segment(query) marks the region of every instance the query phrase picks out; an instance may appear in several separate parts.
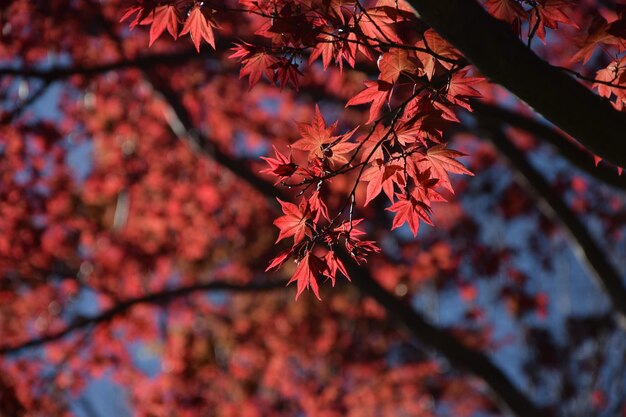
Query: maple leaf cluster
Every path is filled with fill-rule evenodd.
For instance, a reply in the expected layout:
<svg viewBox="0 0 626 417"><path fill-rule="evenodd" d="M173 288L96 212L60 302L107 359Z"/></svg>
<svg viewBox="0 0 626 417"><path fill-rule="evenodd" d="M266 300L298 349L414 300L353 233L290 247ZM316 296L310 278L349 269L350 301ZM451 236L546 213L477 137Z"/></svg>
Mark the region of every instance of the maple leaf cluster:
<svg viewBox="0 0 626 417"><path fill-rule="evenodd" d="M270 167L261 172L272 175L277 185L299 190L297 204L279 200L283 213L274 223L280 230L278 241L293 237L291 248L282 252L270 264L267 270L278 269L291 257L296 261L297 267L290 282L297 281L297 297L309 287L319 299L319 282L328 279L334 284L339 273L349 279L347 269L337 251L345 251L357 263L365 262L368 255L380 251L373 241L361 240L364 233L355 227L364 220L354 217L355 209L369 204L382 193L390 203L388 209L394 216L391 228L396 230L406 223L415 237L421 222L432 225L432 203L445 201L445 193L455 193L448 173L472 175L458 160L462 153L449 149L443 141L444 130L458 121L454 110L460 107L471 111L468 99L481 96L473 86L484 80L473 75L459 53L431 29L425 29L404 40L398 33L402 24L417 24L416 16L401 2L378 1L372 8L350 1L286 1L240 2L239 6L250 13L252 22L258 26L255 33L263 42L237 43L230 58L241 62L240 77L248 77L250 89L264 77L283 88L288 85L298 88L305 61L312 67L319 58L325 71L333 64L341 71L345 64L353 67L360 61L377 63L378 79L365 81L365 88L345 103L346 107L369 105L369 117L365 123L339 135L337 122L327 126L318 106L311 122L299 124L300 138L293 142L287 155L274 146L274 156L264 158ZM137 14L131 26L152 18L151 43L165 30L176 27L176 6L162 5L150 10L137 5L126 14ZM340 175L352 178L353 186L343 203L329 208L326 196L329 184ZM365 187L365 200L360 199L360 189ZM198 12L206 6L197 6L191 13ZM222 11L234 10L224 3ZM294 152L300 159L294 160Z"/></svg>
<svg viewBox="0 0 626 417"><path fill-rule="evenodd" d="M215 50L215 39L213 31L218 25L213 14L214 10L203 6L203 2L172 2L172 4L161 4L150 0L146 0L128 8L120 20L121 22L132 18L130 25L131 29L139 25L150 25L150 47L166 30L174 39L189 34L197 51L200 51L200 46L203 41L207 42Z"/></svg>
<svg viewBox="0 0 626 417"><path fill-rule="evenodd" d="M485 7L493 16L512 25L515 30L520 34L523 22L528 22L528 33L529 43L536 34L545 44L546 38L546 29L558 29L559 24L563 24L578 27L575 20L572 17L571 8L576 5L574 0L534 0L530 1L522 0L484 0Z"/></svg>
<svg viewBox="0 0 626 417"><path fill-rule="evenodd" d="M370 254L380 251L374 241L361 240L365 233L354 227L367 225L364 219L355 217L357 210L370 204L382 194L388 202L386 210L393 214L391 230L407 225L413 235L417 235L421 222L432 225L432 203L444 201L455 192L449 173L472 175L458 160L463 154L447 147L443 135L458 120L457 109L472 110L469 100L482 96L475 87L485 81L468 64L459 52L430 28L424 27L408 5L401 1L358 2L347 0L317 1L313 0L245 1L235 4L187 3L188 15L202 16L202 33L210 33L205 39L214 46L212 28L216 26L212 13L245 13L254 29L255 41L237 41L230 58L242 64L238 76L248 78L249 89L258 84L263 78L282 89L291 85L298 91L307 70L320 65L323 70L376 64L377 78L365 80L363 89L345 101L345 107L368 106L370 116L359 125L340 129L338 121L328 126L317 106L310 123L299 123L300 136L285 150L274 146L274 156L263 158L270 167L260 172L272 176L277 186L299 191L293 202L279 200L283 215L274 222L280 231L277 243L292 237L290 248L282 252L270 263L268 270L278 269L291 258L297 266L290 282L297 282L297 297L309 287L319 299L319 282L328 279L334 284L339 273L349 279L341 254L344 250L357 263L365 262ZM579 29L571 0L485 0L484 6L493 16L510 24L520 37L525 27L529 47L535 35L546 43L546 30L557 30L560 24ZM189 32L189 17L181 33L177 33L181 3L150 5L142 2L128 10L123 19L136 16L131 25L150 24L150 44L167 29L173 37ZM620 8L612 24L597 16L570 62L587 62L599 45L622 52L625 46L622 36L623 14ZM597 74L594 85L602 96L612 99L615 106L621 110L626 95L620 83L624 82L624 58L617 58ZM341 175L353 184L343 202L328 202L328 191ZM191 33L197 48L199 36Z"/></svg>

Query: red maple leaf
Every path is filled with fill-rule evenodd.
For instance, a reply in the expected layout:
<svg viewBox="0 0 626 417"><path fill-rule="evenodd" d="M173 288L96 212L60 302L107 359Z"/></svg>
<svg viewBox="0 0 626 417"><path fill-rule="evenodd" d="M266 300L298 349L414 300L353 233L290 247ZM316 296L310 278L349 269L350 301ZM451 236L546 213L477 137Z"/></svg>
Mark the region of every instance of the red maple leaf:
<svg viewBox="0 0 626 417"><path fill-rule="evenodd" d="M517 19L523 18L527 15L524 9L517 1L513 0L488 0L485 4L485 6L489 12L491 14L495 17L508 23L513 23Z"/></svg>
<svg viewBox="0 0 626 417"><path fill-rule="evenodd" d="M216 49L214 36L212 28L217 27L217 25L212 18L207 18L202 11L200 6L196 6L189 14L180 35L190 34L193 42L198 52L200 49L200 44L203 39L212 46L213 49Z"/></svg>
<svg viewBox="0 0 626 417"><path fill-rule="evenodd" d="M266 269L265 272L267 272L273 269L278 270L286 261L292 254L293 252L293 248L290 248L280 253L274 258L272 260L269 265Z"/></svg>
<svg viewBox="0 0 626 417"><path fill-rule="evenodd" d="M176 39L178 35L178 27L179 19L178 12L175 6L170 5L166 6L160 6L154 9L153 13L152 24L150 30L150 36L149 47L160 37L163 32L167 29L171 36Z"/></svg>
<svg viewBox="0 0 626 417"><path fill-rule="evenodd" d="M446 200L443 196L434 190L434 189L439 181L437 178L432 178L429 171L421 172L414 172L410 163L407 167L407 172L409 185L408 186L412 196L417 200L422 202L430 207L431 202L441 202Z"/></svg>
<svg viewBox="0 0 626 417"><path fill-rule="evenodd" d="M343 24L347 23L345 18L344 14L350 15L350 16L354 14L353 0L323 0L322 4L324 8L329 14L331 16L338 19Z"/></svg>
<svg viewBox="0 0 626 417"><path fill-rule="evenodd" d="M382 124L378 124L375 129L365 136L359 138L357 142L365 142L361 144L362 156L361 161L374 160L381 159L379 160L384 160L384 155L382 147L383 143L391 139L389 128L384 127Z"/></svg>
<svg viewBox="0 0 626 417"><path fill-rule="evenodd" d="M377 253L382 250L376 245L374 241L366 240L368 241L363 241L356 239L348 238L345 242L346 249L352 258L357 264L361 264L367 261L367 257L373 253Z"/></svg>
<svg viewBox="0 0 626 417"><path fill-rule="evenodd" d="M384 53L380 59L378 64L380 71L379 79L393 84L397 81L401 73L403 72L411 74L420 72L421 64L415 57L409 55L408 51L398 48L391 48L388 52Z"/></svg>
<svg viewBox="0 0 626 417"><path fill-rule="evenodd" d="M287 284L288 285L297 280L297 291L295 299L297 300L304 290L308 288L311 288L316 297L321 301L319 293L319 287L317 282L317 278L322 276L322 275L327 269L326 263L321 259L309 252L299 261L295 273Z"/></svg>
<svg viewBox="0 0 626 417"><path fill-rule="evenodd" d="M348 101L345 107L362 104L371 103L369 120L367 122L368 124L377 119L381 112L383 107L391 98L393 84L383 80L379 80L377 81L365 81L366 89L360 92Z"/></svg>
<svg viewBox="0 0 626 417"><path fill-rule="evenodd" d="M444 129L449 125L449 121L443 118L442 109L435 105L435 100L429 95L421 95L408 102L404 110L403 118L397 127L396 134L400 133L399 141L403 140L409 143L415 143L417 138L426 145L426 139L435 143L441 143ZM410 134L415 134L416 138L412 140Z"/></svg>
<svg viewBox="0 0 626 417"><path fill-rule="evenodd" d="M270 167L260 171L260 173L264 173L276 176L277 177L276 184L285 179L288 178L296 172L298 165L294 163L290 156L288 159L288 157L283 154L273 145L273 149L275 154L275 158L267 157L260 157L268 163Z"/></svg>
<svg viewBox="0 0 626 417"><path fill-rule="evenodd" d="M358 44L356 35L354 32L350 31L340 44L339 44L337 53L338 57L339 65L341 71L343 68L343 63L344 59L353 69L356 62L357 46Z"/></svg>
<svg viewBox="0 0 626 417"><path fill-rule="evenodd" d="M573 0L539 0L537 3L537 8L539 15L540 23L537 30L538 37L545 42L545 28L556 29L558 28L558 24L561 23L572 26L578 29L579 28L575 21L568 16L568 9L575 4ZM531 28L535 26L537 17L535 13L532 13L529 25Z"/></svg>
<svg viewBox="0 0 626 417"><path fill-rule="evenodd" d="M618 97L620 89L612 87L604 83L610 83L619 84L624 73L626 67L624 64L625 58L621 60L614 60L605 68L597 71L595 79L603 83L594 83L593 87L598 89L599 96L610 98L614 92Z"/></svg>
<svg viewBox="0 0 626 417"><path fill-rule="evenodd" d="M453 173L473 176L474 174L462 165L461 163L455 159L465 155L460 152L451 149L447 149L445 144L439 144L427 150L426 154L414 154L417 156L413 160L416 166L416 171L426 171L430 169L431 177L439 180L438 185L453 193L454 191L448 173Z"/></svg>
<svg viewBox="0 0 626 417"><path fill-rule="evenodd" d="M428 49L436 54L436 56L428 52L416 52L416 56L421 62L423 66L423 71L430 80L433 76L438 66L439 65L449 70L454 64L448 61L438 59L437 56L447 58L450 60L456 60L461 57L460 53L449 43L438 34L431 29L428 29L423 35L423 39L418 42L416 46Z"/></svg>
<svg viewBox="0 0 626 417"><path fill-rule="evenodd" d="M433 224L429 217L430 209L426 204L411 197L407 198L401 194L396 194L399 200L386 210L396 213L392 225L392 230L398 228L407 222L415 237L416 236L419 228L420 219L431 226Z"/></svg>
<svg viewBox="0 0 626 417"><path fill-rule="evenodd" d="M253 45L246 42L240 43L234 43L235 46L231 48L234 54L229 55L229 59L238 59L243 62L250 58L255 53L256 47Z"/></svg>
<svg viewBox="0 0 626 417"><path fill-rule="evenodd" d="M352 221L347 220L332 230L339 236L343 236L347 239L358 239L367 234L363 231L356 227L365 219L352 219Z"/></svg>
<svg viewBox="0 0 626 417"><path fill-rule="evenodd" d="M394 130L394 135L397 141L403 146L412 145L420 141L424 146L428 146L423 133L422 124L419 120L413 120L408 123L403 121L398 122Z"/></svg>
<svg viewBox="0 0 626 417"><path fill-rule="evenodd" d="M295 149L309 152L309 159L313 160L317 158L323 161L331 168L348 162L347 154L351 153L359 144L348 142L349 138L353 135L357 128L343 135L332 136L339 122L336 122L328 127L317 105L312 123L301 123L299 127L301 138L291 146Z"/></svg>
<svg viewBox="0 0 626 417"><path fill-rule="evenodd" d="M329 144L337 140L340 136L332 136L338 124L338 121L327 127L326 123L321 113L318 105L316 105L315 112L311 123L301 123L298 127L302 137L291 146L295 149L304 151L308 151L311 159L315 157L323 158L325 150Z"/></svg>
<svg viewBox="0 0 626 417"><path fill-rule="evenodd" d="M319 190L315 190L310 196L308 200L311 211L315 214L314 219L315 222L319 221L320 218L323 217L328 220L330 220L327 206L323 199L320 196Z"/></svg>
<svg viewBox="0 0 626 417"><path fill-rule="evenodd" d="M471 111L471 107L468 99L472 97L482 97L481 93L476 90L473 86L484 81L484 79L479 77L468 77L467 74L469 67L453 74L448 84L448 89L446 98L452 103Z"/></svg>
<svg viewBox="0 0 626 417"><path fill-rule="evenodd" d="M281 91L289 82L298 91L299 85L298 77L303 75L299 69L297 65L290 60L286 59L278 59L275 63L270 66L270 69L275 70L274 77L274 81L278 81Z"/></svg>
<svg viewBox="0 0 626 417"><path fill-rule="evenodd" d="M381 160L376 159L369 168L365 170L361 178L364 181L368 181L368 184L366 192L366 200L364 204L365 206L376 197L382 192L383 190L390 200L393 198L394 183L404 182L401 174L403 167L397 164L386 163Z"/></svg>
<svg viewBox="0 0 626 417"><path fill-rule="evenodd" d="M340 137L340 139L330 146L326 152L326 160L328 164L331 168L337 167L339 165L348 163L349 159L348 156L358 147L358 143L348 142L347 140L357 129L355 129Z"/></svg>
<svg viewBox="0 0 626 417"><path fill-rule="evenodd" d="M288 202L284 202L277 198L285 215L278 218L274 221L274 225L280 229L279 235L276 242L288 237L294 236L294 244L296 244L303 240L305 235L310 237L312 234L311 229L307 223L310 218L310 210L305 199L299 206Z"/></svg>
<svg viewBox="0 0 626 417"><path fill-rule="evenodd" d="M612 25L618 22L610 24L601 16L595 16L590 26L587 31L588 34L582 42L580 49L573 55L570 61L573 63L582 60L585 65L595 52L597 47L603 45L614 45L623 50L626 46L626 40L620 38L613 35L611 32Z"/></svg>
<svg viewBox="0 0 626 417"><path fill-rule="evenodd" d="M260 79L264 73L270 81L274 81L274 72L273 65L277 62L277 58L272 55L262 52L255 53L246 49L245 45L239 45L235 48L236 52L229 57L236 58L242 56L246 56L242 60L242 67L240 71L240 79L246 76L249 76L249 88L252 88Z"/></svg>
<svg viewBox="0 0 626 417"><path fill-rule="evenodd" d="M330 279L333 286L335 285L337 271L341 272L350 282L350 278L346 268L343 262L336 256L335 252L331 250L326 254L325 259L328 268L327 273L328 278Z"/></svg>
<svg viewBox="0 0 626 417"><path fill-rule="evenodd" d="M378 40L382 42L386 42L403 43L394 27L396 22L389 16L387 12L390 8L380 7L374 7L366 10L357 17L358 25L364 35L368 38ZM362 50L366 48L358 48Z"/></svg>
<svg viewBox="0 0 626 417"><path fill-rule="evenodd" d="M335 44L337 41L333 35L329 33L319 34L309 58L309 63L313 62L320 56L322 57L322 61L324 70L327 69L335 53ZM325 32L327 32L331 29L325 27Z"/></svg>
<svg viewBox="0 0 626 417"><path fill-rule="evenodd" d="M129 7L120 19L119 22L122 22L134 15L136 15L129 25L131 30L138 25L145 25L151 23L153 17L151 14L157 6L153 4L142 4Z"/></svg>
<svg viewBox="0 0 626 417"><path fill-rule="evenodd" d="M432 104L434 108L440 110L441 112L441 117L442 119L454 122L460 122L460 121L452 109L448 104L437 100L433 100Z"/></svg>

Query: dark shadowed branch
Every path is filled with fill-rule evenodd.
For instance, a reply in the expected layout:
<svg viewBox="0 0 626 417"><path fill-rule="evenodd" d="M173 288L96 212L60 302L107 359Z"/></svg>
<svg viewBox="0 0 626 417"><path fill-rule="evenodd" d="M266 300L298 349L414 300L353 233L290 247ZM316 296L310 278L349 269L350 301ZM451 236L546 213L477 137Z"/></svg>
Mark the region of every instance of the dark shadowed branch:
<svg viewBox="0 0 626 417"><path fill-rule="evenodd" d="M409 0L422 19L453 45L488 78L503 86L530 105L533 109L577 140L597 155L620 166L626 166L626 141L624 137L626 130L626 114L616 111L608 101L598 96L567 74L542 60L516 37L507 25L489 15L476 0Z"/></svg>
<svg viewBox="0 0 626 417"><path fill-rule="evenodd" d="M549 143L557 149L560 155L567 159L571 163L589 175L607 184L622 190L626 190L626 176L620 176L617 171L616 167L603 164L596 166L593 156L588 151L553 128L532 118L520 114L501 107L475 100L472 104L475 114L479 116L484 116L523 130L536 136L544 140Z"/></svg>
<svg viewBox="0 0 626 417"><path fill-rule="evenodd" d="M444 355L447 360L454 366L472 373L482 378L488 385L495 397L500 407L516 416L548 416L547 411L540 409L497 367L493 363L484 353L467 347L462 344L448 332L431 324L420 314L409 305L404 303L380 286L365 269L356 267L346 256L345 263L350 265L349 273L356 278L354 282L364 294L376 300L385 310L408 330L415 337L426 345Z"/></svg>
<svg viewBox="0 0 626 417"><path fill-rule="evenodd" d="M51 83L47 81L43 81L45 82L40 86L28 97L24 100L20 102L12 109L4 114L0 115L0 124L7 124L11 123L15 120L30 106L36 102L47 92L49 88Z"/></svg>
<svg viewBox="0 0 626 417"><path fill-rule="evenodd" d="M539 172L528 162L523 153L514 146L499 127L495 126L487 121L482 124L491 140L500 153L506 158L519 174L518 178L520 182L536 200L540 209L555 223L561 225L563 230L570 235L570 243L574 245L574 252L581 262L587 266L591 275L603 289L611 301L615 310L616 319L622 328L626 330L626 290L619 272L607 257L605 252L597 244L585 226L551 187Z"/></svg>
<svg viewBox="0 0 626 417"><path fill-rule="evenodd" d="M198 153L206 155L233 173L269 199L277 206L276 197L284 199L288 198L269 182L264 180L239 160L228 155L195 128L190 116L177 95L165 82L152 73L145 71L145 75L148 83L154 92L167 103L169 108L165 115L167 123L174 134L180 139L185 141L191 149Z"/></svg>
<svg viewBox="0 0 626 417"><path fill-rule="evenodd" d="M44 345L50 342L59 340L73 332L111 321L115 318L124 314L134 307L141 304L149 304L163 306L179 298L200 292L216 292L225 291L235 293L253 293L279 289L285 287L286 281L240 284L234 284L226 282L217 282L201 283L157 292L119 302L113 307L94 316L78 318L63 329L13 346L0 346L0 355L15 353L24 349Z"/></svg>
<svg viewBox="0 0 626 417"><path fill-rule="evenodd" d="M158 64L174 64L178 65L192 60L203 59L211 55L214 55L214 51L203 50L199 52L192 48L187 48L174 52L157 53L146 55L141 55L131 58L126 58L106 63L102 63L94 65L90 64L81 65L77 64L69 66L54 66L50 68L8 67L0 68L0 77L5 76L10 76L26 78L34 78L49 82L61 81L70 77L79 75L84 76L91 76L100 75L111 71L127 69L148 68Z"/></svg>

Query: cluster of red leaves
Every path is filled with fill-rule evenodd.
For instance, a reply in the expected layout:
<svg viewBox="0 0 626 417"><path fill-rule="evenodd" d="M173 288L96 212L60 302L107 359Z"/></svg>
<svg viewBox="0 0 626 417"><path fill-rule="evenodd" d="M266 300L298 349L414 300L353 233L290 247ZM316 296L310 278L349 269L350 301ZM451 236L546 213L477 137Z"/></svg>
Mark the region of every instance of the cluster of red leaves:
<svg viewBox="0 0 626 417"><path fill-rule="evenodd" d="M138 25L150 25L150 47L166 30L174 39L189 34L198 52L203 40L215 49L215 40L213 31L218 25L213 15L213 11L207 7L203 7L202 2L171 2L174 4L161 4L152 0L145 0L127 9L120 21L132 18L130 25L131 29Z"/></svg>
<svg viewBox="0 0 626 417"><path fill-rule="evenodd" d="M282 87L289 83L297 89L299 84L298 77L302 74L300 68L305 61L311 64L320 58L325 70L333 63L341 69L347 64L351 67L355 66L358 57L362 56L372 61L376 59L375 52L380 52L389 45L401 45L405 42L396 32L403 22L416 22L416 16L402 2L378 1L375 7L366 8L357 2L341 0L321 1L304 1L289 0L285 1L239 1L241 5L256 18L259 24L254 34L264 39L264 42L236 44L232 57L242 62L241 77L249 76L250 87L256 84L263 74Z"/></svg>
<svg viewBox="0 0 626 417"><path fill-rule="evenodd" d="M626 103L626 70L626 30L626 6L621 6L615 17L610 23L602 17L596 18L588 28L581 50L573 57L573 61L582 61L586 64L599 47L611 57L611 62L604 68L597 71L594 79L598 81L592 85L598 90L599 95L608 98L618 110L623 110Z"/></svg>
<svg viewBox="0 0 626 417"><path fill-rule="evenodd" d="M421 123L421 117L385 126L378 122L368 133L352 140L356 129L342 135L333 135L338 123L328 127L317 107L312 124L300 124L301 138L292 144L292 149L306 152L303 167L298 166L293 160L274 148L275 158L265 158L270 167L261 172L275 176L277 182L292 187L302 187L299 205L280 201L284 215L273 223L280 229L278 241L293 236L293 246L275 258L267 270L278 268L292 256L299 264L291 280L299 282L297 296L309 286L319 298L317 280L326 277L334 284L338 270L349 279L345 266L336 254L336 246L342 246L357 263L364 262L368 254L379 251L374 242L359 240L364 233L355 228L364 220L353 218L357 187L361 182L367 182L364 205L368 204L382 193L392 202L388 210L395 213L392 230L407 223L415 236L421 220L432 225L430 217L431 203L446 200L437 190L454 191L447 173L472 174L455 159L462 154L430 139L415 125ZM346 174L357 170L354 186L346 202L336 215L331 216L323 195L324 185L338 175ZM344 210L349 210L348 219L342 216Z"/></svg>
<svg viewBox="0 0 626 417"><path fill-rule="evenodd" d="M284 214L274 222L280 230L278 241L293 237L291 247L281 253L270 263L268 270L280 268L291 257L298 265L290 282L296 281L298 285L296 298L309 287L319 299L319 281L329 279L334 285L338 272L350 279L338 251L345 250L356 263L365 262L369 254L380 251L374 242L360 239L365 233L355 227L364 220L352 218L356 205L367 205L383 193L391 203L387 210L394 213L392 230L407 224L415 236L421 221L431 225L431 203L446 200L441 192L454 193L449 173L472 175L458 160L462 153L447 148L442 141L445 129L458 120L453 109L460 107L470 110L469 99L481 95L472 87L483 79L471 76L459 53L432 30L424 30L413 39L402 39L397 29L403 24L415 24L416 16L400 2L378 1L374 7L367 8L358 3L342 1L284 1L240 2L257 19L258 27L255 33L263 42L236 44L230 57L241 62L240 77L248 76L251 88L264 77L282 88L288 84L298 88L302 61L313 65L320 57L324 71L333 63L342 70L344 63L354 67L358 60L376 62L379 70L378 80L365 81L365 88L346 102L346 107L369 104L368 133L358 135L359 125L347 133L337 134L338 121L327 127L318 106L311 122L299 124L300 138L290 146L303 159L296 164L292 153L288 156L274 147L274 157L264 158L270 167L261 172L274 176L277 184L300 189L298 204L279 200ZM152 16L151 43L167 28L174 37L177 21L175 5L159 6L151 11L143 4L130 9L127 15L138 14L131 26L144 22ZM339 175L351 176L354 185L343 205L329 209L325 194L326 185ZM360 183L367 183L364 203L356 200Z"/></svg>
<svg viewBox="0 0 626 417"><path fill-rule="evenodd" d="M530 39L536 34L545 44L546 36L546 29L557 29L560 23L571 26L578 27L576 23L571 17L571 8L576 5L574 0L534 0L530 1L524 0L487 0L484 2L487 10L495 17L513 25L516 30L520 32L522 22L528 22L529 32Z"/></svg>

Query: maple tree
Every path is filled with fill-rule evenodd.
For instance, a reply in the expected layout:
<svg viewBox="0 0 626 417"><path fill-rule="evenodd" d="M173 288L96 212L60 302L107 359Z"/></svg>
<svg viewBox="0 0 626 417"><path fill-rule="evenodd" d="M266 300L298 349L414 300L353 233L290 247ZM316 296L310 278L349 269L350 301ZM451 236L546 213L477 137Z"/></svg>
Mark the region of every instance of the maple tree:
<svg viewBox="0 0 626 417"><path fill-rule="evenodd" d="M227 1L165 0L45 1L0 0L0 232L0 416L133 414L143 416L255 416L626 415L624 246L626 238L625 164L626 2L605 0L238 0ZM116 394L97 393L98 384L124 389Z"/></svg>

